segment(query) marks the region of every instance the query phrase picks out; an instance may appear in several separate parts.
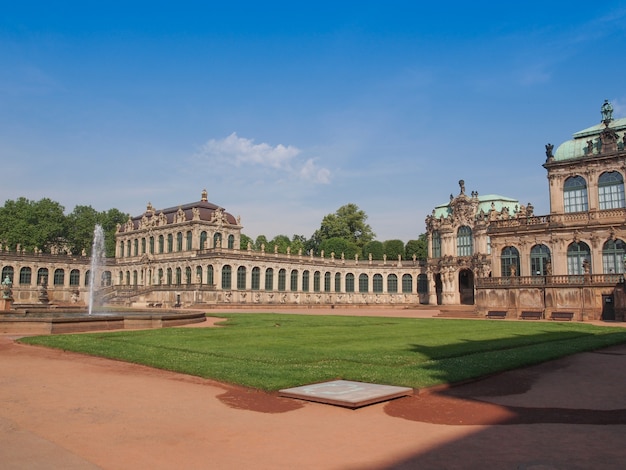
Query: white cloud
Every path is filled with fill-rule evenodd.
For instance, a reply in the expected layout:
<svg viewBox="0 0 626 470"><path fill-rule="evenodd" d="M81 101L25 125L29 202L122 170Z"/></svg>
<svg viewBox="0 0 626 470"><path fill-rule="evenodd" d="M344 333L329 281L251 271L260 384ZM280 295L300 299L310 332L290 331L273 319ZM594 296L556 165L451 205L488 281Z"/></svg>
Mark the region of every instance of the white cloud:
<svg viewBox="0 0 626 470"><path fill-rule="evenodd" d="M325 168L318 167L313 159L309 158L303 163L297 158L302 152L298 147L280 144L275 146L265 143L256 144L253 139L240 137L234 132L224 139L211 139L202 147L201 151L197 157L202 160L222 163L240 168L250 165L280 170L285 174L295 176L301 179L319 184L328 184L330 180L330 171Z"/></svg>

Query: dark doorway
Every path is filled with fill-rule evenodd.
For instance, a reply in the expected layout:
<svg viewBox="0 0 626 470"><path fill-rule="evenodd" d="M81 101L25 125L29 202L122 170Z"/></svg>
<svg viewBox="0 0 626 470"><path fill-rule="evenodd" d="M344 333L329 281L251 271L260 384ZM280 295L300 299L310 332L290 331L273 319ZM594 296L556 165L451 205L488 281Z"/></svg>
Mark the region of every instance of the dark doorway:
<svg viewBox="0 0 626 470"><path fill-rule="evenodd" d="M441 274L437 273L434 278L435 282L435 289L437 301L437 305L442 305L442 285Z"/></svg>
<svg viewBox="0 0 626 470"><path fill-rule="evenodd" d="M615 321L615 316L614 299L613 295L602 295L603 306L602 311L602 320L607 321Z"/></svg>
<svg viewBox="0 0 626 470"><path fill-rule="evenodd" d="M466 305L474 305L474 276L471 270L466 269L459 272L459 284L460 300L461 304Z"/></svg>

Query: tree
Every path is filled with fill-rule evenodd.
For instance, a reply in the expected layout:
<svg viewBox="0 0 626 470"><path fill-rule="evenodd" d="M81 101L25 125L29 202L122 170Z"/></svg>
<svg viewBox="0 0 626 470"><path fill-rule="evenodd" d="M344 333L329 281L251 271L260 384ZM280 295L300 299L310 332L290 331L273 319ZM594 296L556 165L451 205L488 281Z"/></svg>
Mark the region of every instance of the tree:
<svg viewBox="0 0 626 470"><path fill-rule="evenodd" d="M383 247L383 243L379 241L374 240L369 242L364 246L362 251L363 255L363 259L368 259L371 253L373 260L382 260L384 251Z"/></svg>
<svg viewBox="0 0 626 470"><path fill-rule="evenodd" d="M335 214L328 214L323 219L320 228L313 235L314 244L318 246L318 249L322 249L322 242L335 238L340 238L350 242L357 246L360 252L363 246L374 239L375 235L369 225L365 223L367 216L364 211L360 210L357 205L350 203L339 208Z"/></svg>
<svg viewBox="0 0 626 470"><path fill-rule="evenodd" d="M294 253L298 253L301 251L305 254L307 239L302 235L293 235L291 242L291 252Z"/></svg>
<svg viewBox="0 0 626 470"><path fill-rule="evenodd" d="M269 243L266 236L264 235L259 235L255 240L254 245L254 249L257 251L261 251L262 247L265 247L266 250L269 244Z"/></svg>
<svg viewBox="0 0 626 470"><path fill-rule="evenodd" d="M8 199L0 210L0 240L12 249L16 249L18 245L23 249L31 252L36 248L49 253L53 247L63 249L66 244L65 236L67 232L67 227L64 212L64 207L58 203L46 198L36 201L31 201L22 197L15 201Z"/></svg>
<svg viewBox="0 0 626 470"><path fill-rule="evenodd" d="M122 212L115 208L99 213L99 222L102 227L105 234L106 257L115 257L115 248L116 243L115 236L117 230L117 226L125 223L129 219L129 214Z"/></svg>
<svg viewBox="0 0 626 470"><path fill-rule="evenodd" d="M86 254L90 256L93 242L94 232L95 225L99 222L99 215L97 211L90 206L76 206L72 212L67 217L67 221L70 228L66 237L69 245L73 253L82 253L84 249Z"/></svg>
<svg viewBox="0 0 626 470"><path fill-rule="evenodd" d="M287 253L287 248L291 246L291 241L287 235L277 235L270 241L267 250L270 251L274 251L274 247L278 246L278 253Z"/></svg>
<svg viewBox="0 0 626 470"><path fill-rule="evenodd" d="M343 254L346 259L354 259L355 255L361 252L361 250L355 243L339 237L335 237L323 241L320 246L320 251L324 250L325 257L329 257L333 252L338 259Z"/></svg>
<svg viewBox="0 0 626 470"><path fill-rule="evenodd" d="M251 237L248 236L242 233L240 236L240 249L243 250L247 250L249 244L253 249L254 247L254 243Z"/></svg>
<svg viewBox="0 0 626 470"><path fill-rule="evenodd" d="M404 243L398 239L393 240L388 240L383 242L383 246L384 252L387 256L388 259L395 260L397 259L399 255L402 256L404 255L405 251Z"/></svg>
<svg viewBox="0 0 626 470"><path fill-rule="evenodd" d="M427 235L423 233L424 234L420 234L417 240L409 240L406 245L405 249L405 253L406 259L412 259L414 253L417 260L426 261L428 252L428 244Z"/></svg>

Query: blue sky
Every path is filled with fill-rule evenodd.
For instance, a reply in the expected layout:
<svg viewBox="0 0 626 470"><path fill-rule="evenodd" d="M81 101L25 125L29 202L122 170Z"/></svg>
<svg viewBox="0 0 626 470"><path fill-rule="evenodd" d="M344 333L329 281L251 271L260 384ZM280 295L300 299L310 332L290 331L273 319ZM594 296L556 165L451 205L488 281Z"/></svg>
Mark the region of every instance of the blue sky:
<svg viewBox="0 0 626 470"><path fill-rule="evenodd" d="M158 209L198 200L206 187L210 201L241 217L245 233L251 237L300 234L309 237L320 225L323 216L350 202L365 211L378 240L417 238L425 229L425 216L459 190L458 181L464 178L467 191L502 195L533 203L537 214L549 213L544 145L550 141L556 147L575 132L600 122L600 107L604 99L612 100L616 118L626 116L626 4L617 1L439 2L390 1L332 2L184 2L25 2L4 5L0 17L0 152L2 164L0 200L48 197L63 204L69 213L77 204L104 210L114 207L134 215L141 214L149 201Z"/></svg>

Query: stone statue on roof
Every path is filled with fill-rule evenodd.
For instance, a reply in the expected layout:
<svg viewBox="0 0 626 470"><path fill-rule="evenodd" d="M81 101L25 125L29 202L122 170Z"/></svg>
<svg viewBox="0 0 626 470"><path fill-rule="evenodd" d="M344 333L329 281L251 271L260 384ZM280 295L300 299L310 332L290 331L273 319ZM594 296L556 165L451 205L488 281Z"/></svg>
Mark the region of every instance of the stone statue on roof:
<svg viewBox="0 0 626 470"><path fill-rule="evenodd" d="M602 122L606 125L613 120L612 114L613 112L613 108L609 101L605 100L601 108L602 120Z"/></svg>

